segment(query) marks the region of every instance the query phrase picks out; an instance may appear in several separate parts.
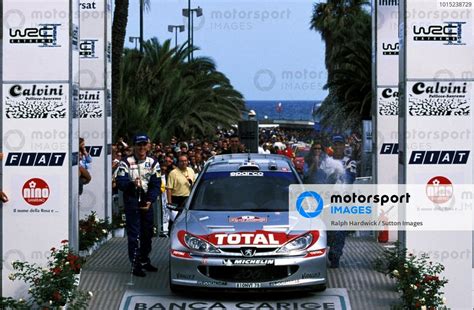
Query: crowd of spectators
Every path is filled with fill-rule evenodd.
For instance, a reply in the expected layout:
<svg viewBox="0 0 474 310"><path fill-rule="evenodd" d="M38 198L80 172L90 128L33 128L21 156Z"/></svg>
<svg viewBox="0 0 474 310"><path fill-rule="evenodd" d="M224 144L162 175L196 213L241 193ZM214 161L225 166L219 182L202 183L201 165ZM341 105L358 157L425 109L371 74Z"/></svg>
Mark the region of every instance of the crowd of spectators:
<svg viewBox="0 0 474 310"><path fill-rule="evenodd" d="M173 136L169 142L152 141L150 146L148 155L157 159L160 165L161 173L166 176L177 166L179 157L185 154L188 158L188 166L193 169L196 174L200 173L205 162L211 157L216 155L234 153L241 153L246 151L245 147L240 141L237 134L234 130L217 130L213 138L205 139L201 139L193 137L187 140L180 140ZM285 129L277 127L273 128L262 128L259 132L259 152L269 154L279 154L288 156L290 159L294 159L295 155L294 151L297 144L306 143L311 144L314 140L322 141L326 151L331 154L330 142L324 143L330 140L330 136L319 133L315 133L312 129ZM113 164L113 168L116 168L119 162L123 157L133 155L132 145L126 142L123 138L119 138L112 148ZM360 141L355 134L347 136L347 151L351 153L352 157L358 161L360 158Z"/></svg>

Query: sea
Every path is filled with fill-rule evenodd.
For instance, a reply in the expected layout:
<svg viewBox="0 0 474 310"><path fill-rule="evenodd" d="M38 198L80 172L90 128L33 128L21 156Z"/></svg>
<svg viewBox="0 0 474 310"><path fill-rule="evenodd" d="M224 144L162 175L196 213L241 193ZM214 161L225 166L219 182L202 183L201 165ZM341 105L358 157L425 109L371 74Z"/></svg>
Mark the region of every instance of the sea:
<svg viewBox="0 0 474 310"><path fill-rule="evenodd" d="M253 110L256 112L258 120L281 120L304 121L315 121L313 114L314 109L316 109L320 106L321 102L320 100L309 101L301 100L294 101L282 100L247 100L245 104L248 110Z"/></svg>

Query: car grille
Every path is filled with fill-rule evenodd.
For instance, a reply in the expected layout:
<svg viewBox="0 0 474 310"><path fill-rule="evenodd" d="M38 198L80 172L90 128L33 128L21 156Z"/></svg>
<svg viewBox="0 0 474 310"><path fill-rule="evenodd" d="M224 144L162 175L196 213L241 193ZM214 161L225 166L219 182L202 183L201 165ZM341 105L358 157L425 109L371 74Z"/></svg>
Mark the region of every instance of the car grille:
<svg viewBox="0 0 474 310"><path fill-rule="evenodd" d="M277 248L254 248L255 252L255 255L257 255L261 253L270 253L274 252ZM220 248L220 250L224 253L233 253L242 254L242 248Z"/></svg>
<svg viewBox="0 0 474 310"><path fill-rule="evenodd" d="M199 266L198 269L202 274L216 280L231 282L263 282L281 280L286 278L297 272L299 266L295 266L235 266L231 267L225 266Z"/></svg>

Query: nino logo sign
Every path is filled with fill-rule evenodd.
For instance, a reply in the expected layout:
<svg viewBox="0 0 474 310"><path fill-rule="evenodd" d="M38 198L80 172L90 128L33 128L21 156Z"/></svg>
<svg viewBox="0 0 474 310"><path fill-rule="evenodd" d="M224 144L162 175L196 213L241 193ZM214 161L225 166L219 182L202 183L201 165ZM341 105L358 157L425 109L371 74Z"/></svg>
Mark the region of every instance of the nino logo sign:
<svg viewBox="0 0 474 310"><path fill-rule="evenodd" d="M24 200L29 204L33 206L38 206L44 204L48 199L50 195L50 190L49 186L43 179L37 178L32 178L25 182L22 189L22 195Z"/></svg>

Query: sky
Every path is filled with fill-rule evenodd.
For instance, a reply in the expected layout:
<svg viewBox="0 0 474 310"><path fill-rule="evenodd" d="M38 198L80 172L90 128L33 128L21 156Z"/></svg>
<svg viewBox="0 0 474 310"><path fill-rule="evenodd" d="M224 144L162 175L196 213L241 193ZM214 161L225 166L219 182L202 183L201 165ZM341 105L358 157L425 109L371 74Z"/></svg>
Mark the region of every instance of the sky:
<svg viewBox="0 0 474 310"><path fill-rule="evenodd" d="M309 29L313 5L313 1L303 0L280 1L268 0L192 0L191 8L202 7L203 17L194 17L194 45L201 49L194 56L208 56L216 62L218 70L226 74L235 88L243 94L246 100L323 100L327 93L323 88L327 77L327 72L324 65L324 43L318 33ZM144 34L145 40L156 36L161 41L172 39L175 45L174 33L168 32L168 25L185 24L186 31L178 34L178 45L187 40L187 18L182 16L181 10L187 6L187 0L151 0L151 10L145 13L144 22ZM135 44L129 42L129 36L139 36L139 0L131 0L125 46L134 48Z"/></svg>

